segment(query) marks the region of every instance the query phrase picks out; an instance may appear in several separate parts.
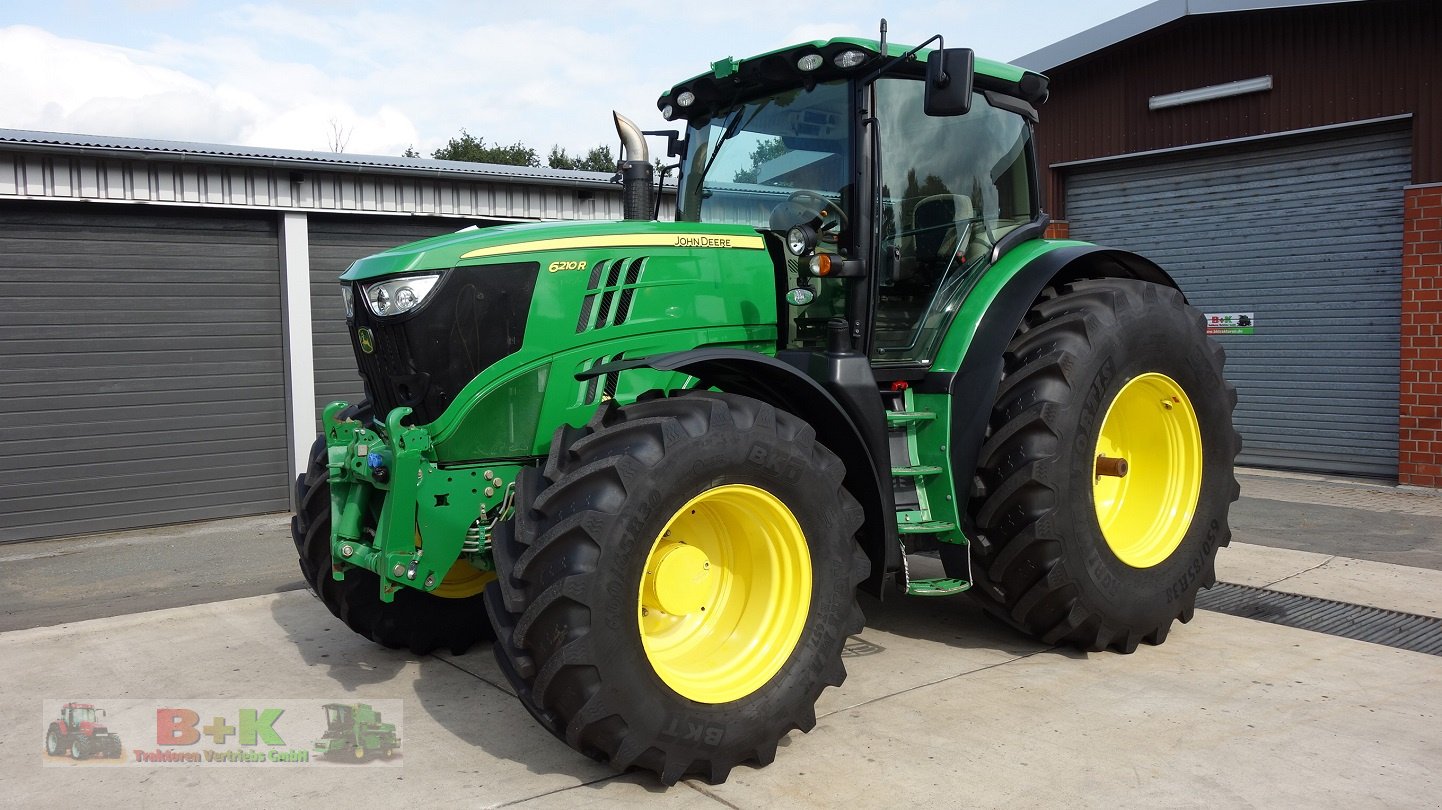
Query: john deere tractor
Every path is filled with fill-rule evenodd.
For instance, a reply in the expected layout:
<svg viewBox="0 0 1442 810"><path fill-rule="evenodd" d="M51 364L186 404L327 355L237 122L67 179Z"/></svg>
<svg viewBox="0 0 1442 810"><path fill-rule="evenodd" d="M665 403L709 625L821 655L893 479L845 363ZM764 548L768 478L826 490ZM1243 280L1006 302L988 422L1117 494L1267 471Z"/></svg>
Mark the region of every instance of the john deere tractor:
<svg viewBox="0 0 1442 810"><path fill-rule="evenodd" d="M790 729L810 730L822 688L843 683L842 644L864 626L856 590L930 597L967 593L998 619L1047 643L1129 653L1191 618L1197 589L1214 583L1213 557L1226 542L1239 440L1230 420L1236 396L1199 315L1163 268L1131 252L1045 237L1032 136L1047 78L958 49L891 46L880 40L813 41L742 60L726 59L661 94L658 109L682 131L645 134L618 115L626 221L511 225L435 237L356 261L340 279L366 402L330 404L299 492L294 531L303 570L322 601L354 630L387 646L460 651L491 635L501 668L536 721L579 752L617 767L651 770L667 785L689 774L718 783L740 762L770 763ZM674 220L659 221L646 134L665 134L680 171ZM945 578L913 578L908 555L939 555Z"/></svg>

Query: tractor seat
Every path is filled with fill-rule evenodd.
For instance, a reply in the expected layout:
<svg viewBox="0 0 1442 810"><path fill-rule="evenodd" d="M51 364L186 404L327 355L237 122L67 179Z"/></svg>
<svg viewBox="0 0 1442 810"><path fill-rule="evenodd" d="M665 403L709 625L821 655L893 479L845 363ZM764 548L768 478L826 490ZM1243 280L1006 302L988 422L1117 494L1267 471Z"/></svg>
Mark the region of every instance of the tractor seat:
<svg viewBox="0 0 1442 810"><path fill-rule="evenodd" d="M923 198L913 208L911 230L914 241L914 255L920 264L938 266L938 272L945 269L955 255L960 244L960 234L964 233L974 214L971 199L967 196L952 194L938 194Z"/></svg>

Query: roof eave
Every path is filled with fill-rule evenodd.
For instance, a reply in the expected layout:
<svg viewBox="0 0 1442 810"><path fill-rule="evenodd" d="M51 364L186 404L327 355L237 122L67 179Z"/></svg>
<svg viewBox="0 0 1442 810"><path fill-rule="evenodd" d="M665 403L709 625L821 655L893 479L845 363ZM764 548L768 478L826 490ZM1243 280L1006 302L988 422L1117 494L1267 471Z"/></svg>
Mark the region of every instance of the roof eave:
<svg viewBox="0 0 1442 810"><path fill-rule="evenodd" d="M348 159L328 160L323 153L289 155L279 154L244 155L176 148L150 148L140 145L65 143L32 137L41 133L25 133L25 137L16 137L14 133L0 130L0 149L101 158L251 167L281 170L419 177L435 179L505 182L576 188L616 188L610 177L604 173L574 172L572 176L516 171L512 168L478 163L417 159L415 165L396 164L393 157L357 155ZM43 133L56 135L56 140L71 136L61 133ZM226 145L214 145L219 149Z"/></svg>
<svg viewBox="0 0 1442 810"><path fill-rule="evenodd" d="M1361 0L1157 0L1147 5L1011 61L1015 65L1040 73L1052 70L1059 66L1099 51L1146 32L1191 15L1255 11L1365 1Z"/></svg>

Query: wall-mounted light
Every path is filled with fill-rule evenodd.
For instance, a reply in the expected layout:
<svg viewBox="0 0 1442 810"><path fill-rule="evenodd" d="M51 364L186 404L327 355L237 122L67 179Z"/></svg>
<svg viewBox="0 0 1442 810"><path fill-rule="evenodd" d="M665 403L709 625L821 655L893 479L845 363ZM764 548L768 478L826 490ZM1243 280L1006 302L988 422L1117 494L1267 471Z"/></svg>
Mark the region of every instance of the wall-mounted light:
<svg viewBox="0 0 1442 810"><path fill-rule="evenodd" d="M1157 110L1252 93L1271 90L1273 85L1272 76L1266 76L1151 97L1148 101L1148 110Z"/></svg>

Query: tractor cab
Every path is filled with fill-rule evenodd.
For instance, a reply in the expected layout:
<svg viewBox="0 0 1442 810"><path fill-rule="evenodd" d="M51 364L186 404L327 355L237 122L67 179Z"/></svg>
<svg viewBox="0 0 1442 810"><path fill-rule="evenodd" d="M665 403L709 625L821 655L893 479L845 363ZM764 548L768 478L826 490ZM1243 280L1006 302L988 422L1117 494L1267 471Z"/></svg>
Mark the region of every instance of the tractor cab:
<svg viewBox="0 0 1442 810"><path fill-rule="evenodd" d="M847 39L808 43L741 62L717 61L711 72L674 86L657 101L665 118L685 120L676 219L689 222L749 224L770 233L782 250L789 317L782 317L784 349L816 349L825 345L825 324L837 315L849 320L854 348L866 351L877 365L926 366L969 287L1011 246L1041 234L1032 143L1033 104L1046 96L1046 79L1013 66L976 59L965 49L935 51L920 60L920 50L889 47L873 41ZM935 98L946 93L959 103L940 105Z"/></svg>
<svg viewBox="0 0 1442 810"><path fill-rule="evenodd" d="M97 710L102 717L104 710L98 710L92 706L83 704L68 704L62 709L61 718L70 729L80 729L85 724L94 724L97 719Z"/></svg>
<svg viewBox="0 0 1442 810"><path fill-rule="evenodd" d="M325 704L324 709L326 714L327 730L328 734L333 731L342 731L350 728L353 721L353 707L343 704Z"/></svg>

